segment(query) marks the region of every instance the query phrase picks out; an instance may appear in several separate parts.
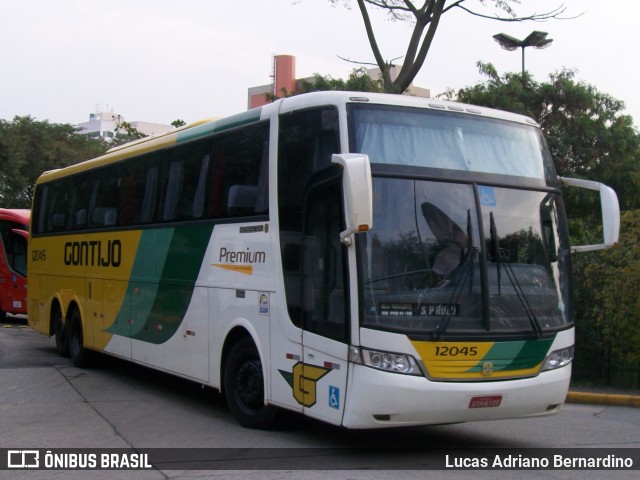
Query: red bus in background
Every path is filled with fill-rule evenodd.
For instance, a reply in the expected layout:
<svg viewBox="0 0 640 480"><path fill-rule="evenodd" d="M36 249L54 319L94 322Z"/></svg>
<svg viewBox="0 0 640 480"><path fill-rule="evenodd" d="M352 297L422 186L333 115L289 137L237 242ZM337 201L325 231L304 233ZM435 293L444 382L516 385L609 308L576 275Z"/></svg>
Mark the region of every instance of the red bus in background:
<svg viewBox="0 0 640 480"><path fill-rule="evenodd" d="M0 208L0 321L4 321L7 313L12 314L26 314L27 310L27 250L28 228L30 216L30 210L24 209L8 209Z"/></svg>

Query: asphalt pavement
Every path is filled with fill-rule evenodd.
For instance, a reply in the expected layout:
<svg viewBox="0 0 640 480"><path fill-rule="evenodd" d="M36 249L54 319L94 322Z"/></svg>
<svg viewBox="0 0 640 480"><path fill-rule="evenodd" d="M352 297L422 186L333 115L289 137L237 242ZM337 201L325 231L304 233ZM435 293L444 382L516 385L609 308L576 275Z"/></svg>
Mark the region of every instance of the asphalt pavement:
<svg viewBox="0 0 640 480"><path fill-rule="evenodd" d="M469 479L524 480L542 478L539 471L486 471L436 468L449 453L471 461L475 452L492 452L499 456L518 454L535 455L539 452L567 456L587 450L600 454L631 455L640 466L640 418L636 409L618 407L623 400L626 406L640 406L640 396L635 392L575 389L568 396L568 401L588 401L591 405L570 404L551 417L411 428L366 431L346 430L294 414L285 417L282 427L268 432L241 428L233 418L218 391L106 356L97 368L85 370L74 367L70 360L57 355L54 342L29 328L24 318L11 318L0 324L0 440L0 468L9 451L21 453L39 451L43 457L46 451L71 450L70 455L81 455L83 451L131 454L150 451L163 457L149 457L154 468L141 471L125 470L94 470L0 469L0 479L50 480L54 478L172 480L212 479L217 480L294 478L298 480L380 480L390 478L408 480L429 478L433 480ZM580 472L581 480L637 479L637 468L629 471L601 471ZM576 471L545 471L542 477L552 480L572 480ZM352 447L364 449L365 458L351 453ZM380 447L392 446L388 455L379 455ZM194 462L203 455L207 461L205 468ZM347 448L348 454L336 453L340 448Z"/></svg>
<svg viewBox="0 0 640 480"><path fill-rule="evenodd" d="M626 390L602 387L588 387L572 386L566 398L567 403L629 407L640 408L640 390ZM0 366L7 366L11 365L20 366L52 366L69 359L63 359L51 351L52 355L38 355L37 365L33 363L32 348L43 349L40 337L29 335L20 337L20 342L31 344L28 348L7 348L0 352ZM0 324L0 328L11 328L32 331L28 326L26 316L7 316L7 320Z"/></svg>

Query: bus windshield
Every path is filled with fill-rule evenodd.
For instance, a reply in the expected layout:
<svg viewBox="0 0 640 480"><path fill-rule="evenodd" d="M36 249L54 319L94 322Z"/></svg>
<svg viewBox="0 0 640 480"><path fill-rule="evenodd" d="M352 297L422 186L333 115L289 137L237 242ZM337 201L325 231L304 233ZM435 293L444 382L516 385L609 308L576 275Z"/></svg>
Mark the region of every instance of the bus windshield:
<svg viewBox="0 0 640 480"><path fill-rule="evenodd" d="M417 334L455 334L490 332L498 334L531 332L537 334L566 327L570 323L567 311L568 281L567 247L561 229L563 222L559 217L558 196L550 193L484 186L406 179L374 178L374 229L358 237L359 269L364 300L363 325Z"/></svg>
<svg viewBox="0 0 640 480"><path fill-rule="evenodd" d="M542 335L570 326L568 242L560 195L555 190L543 187L526 191L517 180L494 184L478 181L477 173L551 180L554 174L544 142L536 128L508 122L466 115L394 107L395 114L377 106L364 108L359 105L351 111L353 148L370 156L373 176L373 229L358 237L358 265L362 299L362 326L436 338L449 335ZM402 174L376 176L376 164L397 163L423 168L404 170ZM446 172L438 176L424 175L425 167L438 168ZM469 173L446 176L451 170L463 170Z"/></svg>
<svg viewBox="0 0 640 480"><path fill-rule="evenodd" d="M352 128L354 151L367 154L373 163L415 166L506 175L551 180L554 176L554 168L540 130L532 126L466 114L428 109L356 104L351 106Z"/></svg>

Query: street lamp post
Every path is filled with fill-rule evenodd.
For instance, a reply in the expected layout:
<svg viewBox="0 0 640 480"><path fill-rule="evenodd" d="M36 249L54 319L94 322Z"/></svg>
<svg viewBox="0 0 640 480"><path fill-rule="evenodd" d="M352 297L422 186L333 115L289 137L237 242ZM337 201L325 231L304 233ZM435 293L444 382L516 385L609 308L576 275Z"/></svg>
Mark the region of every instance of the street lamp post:
<svg viewBox="0 0 640 480"><path fill-rule="evenodd" d="M535 48L540 49L548 47L553 41L552 39L547 39L548 32L534 31L523 40L520 40L506 34L500 33L493 36L494 40L498 42L503 49L513 51L518 48L522 48L522 76L524 82L525 64L525 48L531 46Z"/></svg>

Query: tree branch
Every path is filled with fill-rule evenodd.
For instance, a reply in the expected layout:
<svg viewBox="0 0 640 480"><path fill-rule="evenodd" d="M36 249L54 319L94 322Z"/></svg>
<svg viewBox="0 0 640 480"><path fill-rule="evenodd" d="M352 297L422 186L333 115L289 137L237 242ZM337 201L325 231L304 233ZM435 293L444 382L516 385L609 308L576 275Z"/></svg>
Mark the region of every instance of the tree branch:
<svg viewBox="0 0 640 480"><path fill-rule="evenodd" d="M447 10L455 7L459 8L472 15L482 18L505 22L541 21L545 21L549 19L572 19L581 16L582 14L575 17L560 17L566 10L566 6L563 4L554 10L540 14L534 13L528 16L520 17L516 16L508 18L497 15L489 16L491 15L486 15L473 11L468 8L461 5L464 0L461 0L447 7Z"/></svg>
<svg viewBox="0 0 640 480"><path fill-rule="evenodd" d="M544 21L550 19L565 19L580 17L563 17L567 9L563 2L556 8L544 13L535 12L529 15L518 16L511 4L519 4L520 0L478 0L482 5L487 7L486 13L468 8L465 0L356 0L362 16L369 43L377 65L380 69L384 90L390 93L402 93L407 89L423 65L436 33L442 15L456 8L477 17L505 22ZM369 6L382 9L391 19L415 23L404 57L404 62L396 79L392 81L390 71L393 62L386 61L382 55L368 10ZM343 58L343 60L364 65L372 65L365 62L356 62ZM328 0L334 4L340 0ZM344 5L349 0L343 0Z"/></svg>
<svg viewBox="0 0 640 480"><path fill-rule="evenodd" d="M376 63L364 62L352 60L348 58L343 57L339 55L336 55L338 58L344 61L351 63L362 65L378 66L378 64Z"/></svg>
<svg viewBox="0 0 640 480"><path fill-rule="evenodd" d="M388 86L392 86L391 76L390 78L389 68L383 58L377 43L371 22L365 3L366 0L356 0L362 15L368 39L375 59L381 71L382 79L386 91Z"/></svg>
<svg viewBox="0 0 640 480"><path fill-rule="evenodd" d="M430 7L430 13L429 18L425 20L428 23L429 27L415 59L408 63L406 68L403 67L395 83L395 87L401 92L405 91L409 86L423 65L438 27L439 22L444 10L446 0L435 0Z"/></svg>
<svg viewBox="0 0 640 480"><path fill-rule="evenodd" d="M389 0L364 0L368 3L377 7L389 10L396 10L411 11L411 6L408 5L403 7L403 6L395 4L390 4ZM403 0L405 4L410 4L411 2L407 0Z"/></svg>

